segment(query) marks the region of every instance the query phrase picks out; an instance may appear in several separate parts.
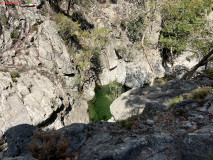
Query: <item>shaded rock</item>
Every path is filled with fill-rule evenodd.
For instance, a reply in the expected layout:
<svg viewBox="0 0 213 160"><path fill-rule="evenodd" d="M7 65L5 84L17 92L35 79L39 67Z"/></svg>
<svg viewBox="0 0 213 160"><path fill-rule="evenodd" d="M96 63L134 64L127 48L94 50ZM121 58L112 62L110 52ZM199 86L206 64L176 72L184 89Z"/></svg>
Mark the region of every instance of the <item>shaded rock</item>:
<svg viewBox="0 0 213 160"><path fill-rule="evenodd" d="M141 152L141 147L145 146L148 144L145 138L140 137L142 138L136 137L135 138L127 137L123 136L120 141L117 137L111 136L107 133L103 133L94 135L88 139L85 146L82 147L79 153L80 154L79 159L79 160L96 159L106 159L125 160L134 160L137 154Z"/></svg>
<svg viewBox="0 0 213 160"><path fill-rule="evenodd" d="M2 33L2 25L0 23L0 36Z"/></svg>
<svg viewBox="0 0 213 160"><path fill-rule="evenodd" d="M70 153L77 150L84 144L87 139L88 129L87 130L87 125L83 124L79 124L75 123L77 124L73 124L65 127L59 130L60 131L61 131L64 137L68 138L70 146L69 144L69 151Z"/></svg>
<svg viewBox="0 0 213 160"><path fill-rule="evenodd" d="M143 118L144 116L149 117L153 117L163 112L164 110L165 112L166 106L159 104L161 103L153 102L149 102L145 104L145 107L142 113Z"/></svg>
<svg viewBox="0 0 213 160"><path fill-rule="evenodd" d="M19 125L15 127L11 128L8 130L7 130L5 134L6 136L8 147L7 156L10 157L20 156L28 154L29 152L27 148L29 143L31 142L33 133L36 130L38 130L38 128L31 125L23 124L24 125Z"/></svg>
<svg viewBox="0 0 213 160"><path fill-rule="evenodd" d="M26 156L22 157L24 156L19 156L14 158L6 157L1 160L38 160L32 157Z"/></svg>
<svg viewBox="0 0 213 160"><path fill-rule="evenodd" d="M193 160L208 159L212 159L213 157L213 125L208 125L210 126L206 126L201 129L187 135L183 142L182 151L182 159L187 160Z"/></svg>
<svg viewBox="0 0 213 160"><path fill-rule="evenodd" d="M135 88L130 90L130 91L123 93L120 97L113 101L113 102L110 107L110 110L115 120L118 120L125 119L132 116L132 115L139 114L143 112L144 108L146 108L145 112L143 116L147 114L155 116L158 111L159 113L165 109L165 106L168 106L172 100L176 97L179 97L180 95L184 97L189 93L191 92L199 86L208 86L213 84L213 81L209 79L205 78L203 79L192 80L180 81L174 80L167 83L163 85L157 85L152 87L142 88ZM183 114L187 114L187 112L191 109L198 108L198 104L196 101L192 100L185 100L182 102L180 102L175 105L173 111L174 115ZM194 114L190 112L189 112L189 114ZM155 110L153 109L156 108Z"/></svg>
<svg viewBox="0 0 213 160"><path fill-rule="evenodd" d="M150 125L154 125L154 121L149 119L147 119L147 124Z"/></svg>
<svg viewBox="0 0 213 160"><path fill-rule="evenodd" d="M197 101L193 100L184 100L180 102L179 102L176 104L174 106L172 111L174 115L179 116L185 116L189 111L198 107L198 105Z"/></svg>

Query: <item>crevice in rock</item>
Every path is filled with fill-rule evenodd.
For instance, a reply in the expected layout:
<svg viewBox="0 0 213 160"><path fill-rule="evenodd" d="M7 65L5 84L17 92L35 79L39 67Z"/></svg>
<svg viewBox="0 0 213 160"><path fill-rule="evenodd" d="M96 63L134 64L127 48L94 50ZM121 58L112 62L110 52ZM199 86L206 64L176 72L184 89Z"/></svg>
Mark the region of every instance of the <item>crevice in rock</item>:
<svg viewBox="0 0 213 160"><path fill-rule="evenodd" d="M0 36L3 32L3 28L0 22Z"/></svg>
<svg viewBox="0 0 213 160"><path fill-rule="evenodd" d="M75 73L68 74L64 73L64 76L73 77L75 76Z"/></svg>
<svg viewBox="0 0 213 160"><path fill-rule="evenodd" d="M108 69L111 71L115 69L116 68L118 67L116 65L115 67Z"/></svg>
<svg viewBox="0 0 213 160"><path fill-rule="evenodd" d="M66 107L65 114L63 115L67 115L72 109L70 102L67 108Z"/></svg>
<svg viewBox="0 0 213 160"><path fill-rule="evenodd" d="M50 125L55 122L55 121L57 118L59 113L64 110L65 107L63 103L56 111L53 111L53 112L50 116L49 118L37 125L37 127L41 128L42 127L46 127Z"/></svg>
<svg viewBox="0 0 213 160"><path fill-rule="evenodd" d="M81 24L81 29L84 30L89 30L94 28L94 25L89 23L86 19L82 14L81 12L74 12L71 17L74 22L77 22Z"/></svg>
<svg viewBox="0 0 213 160"><path fill-rule="evenodd" d="M115 48L115 52L118 59L122 59L123 58L119 55L119 51L116 49Z"/></svg>

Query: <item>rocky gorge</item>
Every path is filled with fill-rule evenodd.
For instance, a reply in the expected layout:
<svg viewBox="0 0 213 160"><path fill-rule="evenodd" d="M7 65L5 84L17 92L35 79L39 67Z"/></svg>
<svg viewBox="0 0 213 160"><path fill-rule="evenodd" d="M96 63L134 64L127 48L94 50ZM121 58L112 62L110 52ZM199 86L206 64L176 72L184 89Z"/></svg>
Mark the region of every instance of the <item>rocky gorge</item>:
<svg viewBox="0 0 213 160"><path fill-rule="evenodd" d="M0 127L0 159L14 159L23 160L34 159L29 149L29 145L35 137L34 132L38 131L44 134L59 133L67 140L68 144L66 148L67 156L63 159L113 159L117 160L134 159L213 159L213 132L212 91L204 97L206 103L201 103L197 100L187 99L187 95L200 87L213 86L211 77L183 81L179 79L181 75L198 63L199 58L193 57L193 51L187 51L176 57L173 64L162 55L158 44L162 26L162 17L160 12L156 9L145 16L139 14L137 1L115 0L62 1L52 0L47 1L37 0L31 1L38 6L34 8L27 8L16 5L0 5ZM131 89L121 95L109 106L112 117L108 122L90 122L88 103L95 97L95 87L107 85L114 81ZM68 43L62 35L63 27L59 26L67 21L58 23L57 14L60 20L67 17L73 21L74 27L69 29L76 33L70 36ZM83 47L86 44L91 44L99 51L98 55L91 64L84 63L88 56ZM156 79L163 77L170 74L175 79L163 85L156 85L145 88L140 87L151 83ZM169 109L168 108L172 100L180 96L184 99ZM135 24L140 26L145 30L143 36L135 28ZM212 12L206 18L212 28ZM104 28L104 31L98 30L93 43L93 36L98 28ZM150 7L149 2L141 1L142 5ZM134 35L129 31L131 26L138 35ZM102 32L104 32L104 42L102 46ZM95 45L97 38L101 47ZM137 37L142 37L141 43ZM1 0L1 4L6 1ZM52 132L52 128L57 129ZM93 66L87 69L89 65ZM161 5L161 1L157 5Z"/></svg>

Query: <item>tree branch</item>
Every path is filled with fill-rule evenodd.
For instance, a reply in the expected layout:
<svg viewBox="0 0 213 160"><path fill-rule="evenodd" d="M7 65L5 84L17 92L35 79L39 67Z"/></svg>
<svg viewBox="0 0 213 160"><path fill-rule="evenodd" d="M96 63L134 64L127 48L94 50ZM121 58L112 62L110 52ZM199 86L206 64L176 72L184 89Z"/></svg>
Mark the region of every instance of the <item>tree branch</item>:
<svg viewBox="0 0 213 160"><path fill-rule="evenodd" d="M194 66L190 71L185 73L182 77L181 80L183 80L190 79L193 75L193 74L197 69L205 64L205 62L207 62L209 57L213 54L213 48L209 53L200 60L199 63Z"/></svg>

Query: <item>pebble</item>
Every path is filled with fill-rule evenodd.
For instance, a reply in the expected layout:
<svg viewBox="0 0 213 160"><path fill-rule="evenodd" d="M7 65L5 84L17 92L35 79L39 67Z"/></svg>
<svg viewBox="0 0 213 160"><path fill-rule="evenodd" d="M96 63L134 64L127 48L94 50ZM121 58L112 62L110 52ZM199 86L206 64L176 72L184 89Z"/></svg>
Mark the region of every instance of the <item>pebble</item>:
<svg viewBox="0 0 213 160"><path fill-rule="evenodd" d="M150 125L154 125L154 121L149 119L147 119L147 124Z"/></svg>

